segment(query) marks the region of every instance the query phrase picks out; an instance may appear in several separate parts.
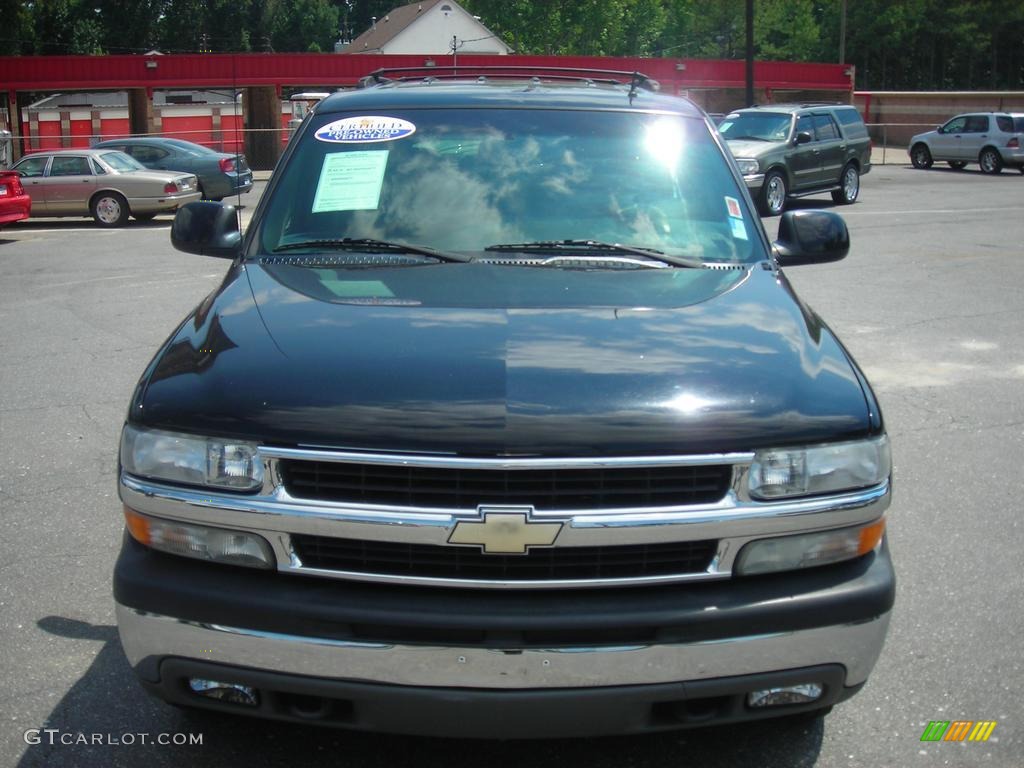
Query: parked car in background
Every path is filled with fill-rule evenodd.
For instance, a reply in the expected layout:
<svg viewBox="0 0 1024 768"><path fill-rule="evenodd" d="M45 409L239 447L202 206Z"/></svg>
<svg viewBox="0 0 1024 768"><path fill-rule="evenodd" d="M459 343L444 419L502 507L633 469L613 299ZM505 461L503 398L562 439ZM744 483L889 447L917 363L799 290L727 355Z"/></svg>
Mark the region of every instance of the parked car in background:
<svg viewBox="0 0 1024 768"><path fill-rule="evenodd" d="M1024 174L1024 114L992 113L971 113L958 115L935 130L916 135L911 139L908 150L913 166L919 169L928 169L937 161L945 161L954 169L961 170L969 163L977 163L984 174L999 174L1004 167L1014 167Z"/></svg>
<svg viewBox="0 0 1024 768"><path fill-rule="evenodd" d="M870 171L871 140L859 112L853 106L837 104L773 104L738 110L727 115L718 127L734 156L762 215L775 216L783 211L789 198L829 192L836 203L851 204L859 197L860 177Z"/></svg>
<svg viewBox="0 0 1024 768"><path fill-rule="evenodd" d="M204 199L218 200L233 195L249 192L253 187L252 173L243 155L219 152L204 146L180 139L159 137L140 137L105 141L95 144L96 148L116 149L124 152L149 169L187 172L195 174L198 179L200 193Z"/></svg>
<svg viewBox="0 0 1024 768"><path fill-rule="evenodd" d="M177 172L150 171L122 152L103 149L75 149L35 153L20 160L13 168L21 174L23 184L32 196L32 216L92 216L101 227L123 226L131 216L140 221L150 220L161 212L173 212L183 205L200 199L195 175Z"/></svg>
<svg viewBox="0 0 1024 768"><path fill-rule="evenodd" d="M0 229L9 224L29 218L32 202L30 196L25 190L18 172L13 170L0 170Z"/></svg>

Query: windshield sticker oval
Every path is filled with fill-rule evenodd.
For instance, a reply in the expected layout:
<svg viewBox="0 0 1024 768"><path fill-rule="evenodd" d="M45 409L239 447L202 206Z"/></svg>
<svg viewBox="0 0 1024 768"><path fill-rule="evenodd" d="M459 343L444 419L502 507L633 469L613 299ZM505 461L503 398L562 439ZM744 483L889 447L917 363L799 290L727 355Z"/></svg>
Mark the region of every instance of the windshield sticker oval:
<svg viewBox="0 0 1024 768"><path fill-rule="evenodd" d="M315 138L321 141L331 143L371 143L397 140L412 135L416 130L416 125L404 119L384 116L359 116L341 119L330 123L315 131Z"/></svg>

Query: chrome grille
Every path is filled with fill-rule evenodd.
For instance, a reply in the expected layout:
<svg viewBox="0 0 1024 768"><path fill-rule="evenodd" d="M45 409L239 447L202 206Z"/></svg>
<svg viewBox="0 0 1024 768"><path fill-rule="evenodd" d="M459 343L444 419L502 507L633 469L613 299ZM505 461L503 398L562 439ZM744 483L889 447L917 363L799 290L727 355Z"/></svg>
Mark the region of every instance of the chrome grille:
<svg viewBox="0 0 1024 768"><path fill-rule="evenodd" d="M710 540L631 545L534 548L524 555L503 555L485 554L471 547L415 544L347 539L306 535L292 535L291 543L304 568L422 578L475 579L502 581L620 579L706 572L716 552L718 541Z"/></svg>
<svg viewBox="0 0 1024 768"><path fill-rule="evenodd" d="M722 499L730 486L732 466L728 464L687 466L607 467L560 469L489 469L388 465L310 460L282 459L279 466L285 488L292 497L338 502L440 508L459 508L472 509L484 504L522 504L544 511L656 507L714 503Z"/></svg>

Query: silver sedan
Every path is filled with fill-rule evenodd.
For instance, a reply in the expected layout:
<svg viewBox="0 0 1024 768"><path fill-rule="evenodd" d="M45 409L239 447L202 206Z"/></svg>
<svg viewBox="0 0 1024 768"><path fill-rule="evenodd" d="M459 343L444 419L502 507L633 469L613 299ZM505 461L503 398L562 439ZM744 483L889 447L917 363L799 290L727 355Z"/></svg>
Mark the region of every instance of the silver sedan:
<svg viewBox="0 0 1024 768"><path fill-rule="evenodd" d="M34 153L22 159L13 168L22 174L22 182L32 199L31 216L92 216L100 226L115 227L124 225L130 216L144 222L163 212L173 212L185 204L200 199L196 177L190 173L150 171L124 153L110 150L76 149Z"/></svg>

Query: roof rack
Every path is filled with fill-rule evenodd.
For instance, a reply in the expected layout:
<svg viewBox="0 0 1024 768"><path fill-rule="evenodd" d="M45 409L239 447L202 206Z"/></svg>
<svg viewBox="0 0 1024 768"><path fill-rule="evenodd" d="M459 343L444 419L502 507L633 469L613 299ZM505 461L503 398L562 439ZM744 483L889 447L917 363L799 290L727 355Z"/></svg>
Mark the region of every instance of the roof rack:
<svg viewBox="0 0 1024 768"><path fill-rule="evenodd" d="M458 66L430 66L377 69L359 80L359 87L365 87L392 82L424 81L476 77L481 83L491 79L510 79L528 76L535 80L583 81L593 83L629 84L631 97L640 87L654 92L660 89L658 81L639 71L628 71L582 68L557 67L533 65L485 66L462 65Z"/></svg>
<svg viewBox="0 0 1024 768"><path fill-rule="evenodd" d="M805 101L801 102L785 102L763 103L753 103L750 108L792 107L807 108L818 106L852 106L844 102L836 101Z"/></svg>

